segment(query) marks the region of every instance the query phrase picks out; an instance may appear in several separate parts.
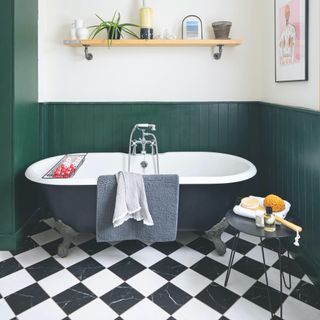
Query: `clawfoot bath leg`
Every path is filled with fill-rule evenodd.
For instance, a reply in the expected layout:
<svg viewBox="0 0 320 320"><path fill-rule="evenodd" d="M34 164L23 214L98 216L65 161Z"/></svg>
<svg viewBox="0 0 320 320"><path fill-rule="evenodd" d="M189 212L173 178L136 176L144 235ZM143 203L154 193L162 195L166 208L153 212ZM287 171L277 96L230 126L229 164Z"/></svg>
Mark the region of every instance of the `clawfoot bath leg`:
<svg viewBox="0 0 320 320"><path fill-rule="evenodd" d="M73 238L79 234L79 233L69 226L65 224L60 220L56 221L55 222L55 229L63 236L63 240L61 244L58 247L57 254L62 258L66 257L68 254L71 243Z"/></svg>
<svg viewBox="0 0 320 320"><path fill-rule="evenodd" d="M222 241L221 236L222 234L229 225L226 219L224 217L219 223L214 226L209 230L205 232L208 237L214 244L218 254L222 256L226 253L226 246L224 242Z"/></svg>

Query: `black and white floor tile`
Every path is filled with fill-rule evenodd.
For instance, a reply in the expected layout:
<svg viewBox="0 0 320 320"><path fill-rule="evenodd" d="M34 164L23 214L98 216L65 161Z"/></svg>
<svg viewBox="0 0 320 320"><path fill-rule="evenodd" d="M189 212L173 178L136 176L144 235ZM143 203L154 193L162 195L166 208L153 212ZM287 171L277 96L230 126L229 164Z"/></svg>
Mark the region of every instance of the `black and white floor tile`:
<svg viewBox="0 0 320 320"><path fill-rule="evenodd" d="M226 255L222 257L217 255L214 245L203 235L192 233L180 233L175 242L150 244L137 241L128 241L116 243L96 243L93 235L80 235L74 241L68 257L62 259L56 255L57 246L61 240L60 235L50 227L52 220L37 224L35 233L17 250L0 252L0 319L38 320L91 319L141 320L145 319L162 320L192 320L196 319L207 320L258 320L270 319L259 239L241 233L228 286L223 287L234 235L230 232L222 235L228 246ZM320 319L320 298L315 288L307 277L291 258L284 258L285 276L292 275L292 286L290 290L284 287L283 304L284 319L293 320L307 319L312 320ZM279 316L279 269L278 257L272 242L264 242L273 310Z"/></svg>

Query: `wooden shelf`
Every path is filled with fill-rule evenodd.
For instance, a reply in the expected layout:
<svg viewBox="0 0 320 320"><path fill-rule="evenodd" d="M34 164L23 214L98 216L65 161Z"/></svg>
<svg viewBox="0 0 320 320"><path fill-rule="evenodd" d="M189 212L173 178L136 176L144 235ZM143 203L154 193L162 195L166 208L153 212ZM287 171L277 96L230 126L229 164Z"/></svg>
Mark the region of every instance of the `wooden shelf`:
<svg viewBox="0 0 320 320"><path fill-rule="evenodd" d="M241 40L233 39L215 39L193 40L172 40L156 39L152 40L130 39L124 39L120 40L112 40L112 47L202 47L227 46L236 46L241 44ZM108 40L92 39L94 40L65 40L64 44L71 47L79 47L83 46L98 47L108 47Z"/></svg>

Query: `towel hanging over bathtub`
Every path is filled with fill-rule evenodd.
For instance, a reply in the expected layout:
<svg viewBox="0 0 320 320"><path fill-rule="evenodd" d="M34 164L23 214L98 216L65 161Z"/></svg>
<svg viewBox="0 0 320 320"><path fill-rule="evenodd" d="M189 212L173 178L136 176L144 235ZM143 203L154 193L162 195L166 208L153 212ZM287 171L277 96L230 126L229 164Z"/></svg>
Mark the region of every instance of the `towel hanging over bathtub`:
<svg viewBox="0 0 320 320"><path fill-rule="evenodd" d="M140 174L125 172L120 171L117 176L117 181L118 181L115 207L113 219L113 226L117 227L121 225L129 219L133 219L137 221L143 221L144 224L150 226L154 224L151 214L150 214L146 195L144 182L143 178L144 177Z"/></svg>
<svg viewBox="0 0 320 320"><path fill-rule="evenodd" d="M178 216L179 194L179 177L176 175L147 175L143 177L148 205L154 224L155 225L145 225L142 221L138 222L132 218L115 228L113 225L113 219L115 208L117 189L117 180L115 175L109 175L107 176L99 176L97 184L97 203L96 226L96 237L98 242L107 242L129 240L140 240L150 242L161 242L172 241L176 240Z"/></svg>

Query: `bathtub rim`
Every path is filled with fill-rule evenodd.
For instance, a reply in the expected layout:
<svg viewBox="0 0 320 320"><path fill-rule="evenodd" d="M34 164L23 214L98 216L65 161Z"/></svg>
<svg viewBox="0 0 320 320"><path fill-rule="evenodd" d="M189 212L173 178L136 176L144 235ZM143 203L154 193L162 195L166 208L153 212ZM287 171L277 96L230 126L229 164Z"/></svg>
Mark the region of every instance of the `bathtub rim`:
<svg viewBox="0 0 320 320"><path fill-rule="evenodd" d="M205 154L216 154L223 155L237 159L249 166L248 170L236 174L221 176L179 176L179 183L185 185L199 185L222 184L227 184L240 182L248 180L252 178L257 174L257 170L254 164L248 160L244 158L230 154L217 152L203 151L176 151L172 152L165 152L160 154L186 154L190 153ZM92 178L93 177L77 179L43 179L42 176L57 162L66 154L51 157L40 160L30 165L25 172L25 177L29 180L36 183L44 185L79 186L96 185L98 177ZM127 153L115 152L91 152L87 154L109 154L125 156ZM47 163L45 171L40 173L35 172L35 166L46 164ZM84 154L78 152L73 154Z"/></svg>

